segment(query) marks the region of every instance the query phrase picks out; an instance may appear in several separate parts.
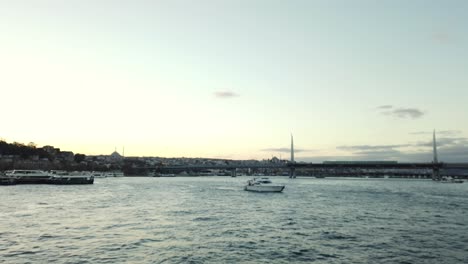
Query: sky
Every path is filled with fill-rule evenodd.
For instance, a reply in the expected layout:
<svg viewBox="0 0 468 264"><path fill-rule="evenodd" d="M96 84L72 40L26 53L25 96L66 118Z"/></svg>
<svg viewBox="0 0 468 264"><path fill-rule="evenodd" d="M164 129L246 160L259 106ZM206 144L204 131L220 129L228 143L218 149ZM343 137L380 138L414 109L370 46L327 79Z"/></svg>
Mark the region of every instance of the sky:
<svg viewBox="0 0 468 264"><path fill-rule="evenodd" d="M415 0L290 0L197 0L146 1L88 0L0 0L0 97L1 115L0 138L8 142L34 143L39 146L48 145L86 155L109 154L115 150L126 156L191 157L237 159L267 159L273 157L289 158L290 134L294 136L296 161L364 160L432 161L432 130L437 132L439 160L447 162L468 162L468 0L435 1Z"/></svg>

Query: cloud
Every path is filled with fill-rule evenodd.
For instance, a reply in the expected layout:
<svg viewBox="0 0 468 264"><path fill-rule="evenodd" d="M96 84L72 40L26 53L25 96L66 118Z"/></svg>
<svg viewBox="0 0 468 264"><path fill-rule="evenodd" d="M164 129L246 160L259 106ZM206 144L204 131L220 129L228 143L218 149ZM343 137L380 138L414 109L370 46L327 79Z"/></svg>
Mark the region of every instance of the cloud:
<svg viewBox="0 0 468 264"><path fill-rule="evenodd" d="M338 146L337 149L351 152L354 159L363 160L398 160L398 157L402 155L403 152L396 149L401 148L410 147L412 144L401 144L397 145L365 145L343 146Z"/></svg>
<svg viewBox="0 0 468 264"><path fill-rule="evenodd" d="M449 137L442 137L436 139L437 147L439 148L449 146L453 146L468 145L468 138L458 137L459 138ZM427 141L422 142L418 142L413 146L424 147L432 147L433 143L431 139Z"/></svg>
<svg viewBox="0 0 468 264"><path fill-rule="evenodd" d="M433 40L438 43L443 44L447 44L453 42L454 38L453 37L450 33L442 31L438 31L440 32L433 32L432 37Z"/></svg>
<svg viewBox="0 0 468 264"><path fill-rule="evenodd" d="M233 92L229 91L217 91L213 93L216 98L229 98L238 97L239 95Z"/></svg>
<svg viewBox="0 0 468 264"><path fill-rule="evenodd" d="M431 131L417 131L415 132L411 132L408 134L415 135L428 135L434 133Z"/></svg>
<svg viewBox="0 0 468 264"><path fill-rule="evenodd" d="M443 135L448 135L446 136L459 134L463 131L457 130L445 130L441 131L436 131L437 136L438 134Z"/></svg>
<svg viewBox="0 0 468 264"><path fill-rule="evenodd" d="M392 116L398 118L403 118L403 119L407 118L416 119L422 117L425 113L422 111L416 108L394 108L393 106L389 105L383 105L378 107L377 108L377 109L384 110L386 110L381 112L381 114L386 115Z"/></svg>
<svg viewBox="0 0 468 264"><path fill-rule="evenodd" d="M378 106L377 109L389 109L394 107L391 105L380 105L382 106Z"/></svg>
<svg viewBox="0 0 468 264"><path fill-rule="evenodd" d="M387 151L366 151L353 153L349 155L331 156L312 156L297 158L299 160L309 162L318 162L338 160L339 161L389 161L387 160L397 161L402 163L407 162L432 162L433 156L431 147L424 150L409 152L391 149ZM454 145L441 148L438 149L438 153L439 161L450 163L468 163L468 144L464 145Z"/></svg>
<svg viewBox="0 0 468 264"><path fill-rule="evenodd" d="M290 148L267 148L265 149L261 149L261 151L268 152L281 152L290 153ZM294 151L295 153L306 152L310 151L311 150L300 149L296 149L295 147Z"/></svg>
<svg viewBox="0 0 468 264"><path fill-rule="evenodd" d="M362 145L340 146L336 147L337 149L350 152L350 154L336 157L308 157L302 159L306 161L343 160L357 161L386 160L395 160L401 162L428 162L432 161L432 139L427 139L429 140L414 143L387 145ZM468 138L462 137L450 137L450 134L456 134L461 133L457 130L447 130L443 132L448 136L438 138L437 143L439 160L445 162L461 162L468 163ZM419 133L425 133L430 134L433 132L420 131Z"/></svg>
<svg viewBox="0 0 468 264"><path fill-rule="evenodd" d="M383 151L392 149L397 148L399 148L411 146L410 144L403 144L399 145L373 145L375 146L369 145L364 145L344 146L337 146L336 148L340 150L351 151Z"/></svg>
<svg viewBox="0 0 468 264"><path fill-rule="evenodd" d="M457 130L444 130L442 131L436 131L436 136L439 135L451 136L456 135L461 133L463 131ZM418 131L416 132L411 132L408 134L417 135L432 135L433 133L433 131Z"/></svg>

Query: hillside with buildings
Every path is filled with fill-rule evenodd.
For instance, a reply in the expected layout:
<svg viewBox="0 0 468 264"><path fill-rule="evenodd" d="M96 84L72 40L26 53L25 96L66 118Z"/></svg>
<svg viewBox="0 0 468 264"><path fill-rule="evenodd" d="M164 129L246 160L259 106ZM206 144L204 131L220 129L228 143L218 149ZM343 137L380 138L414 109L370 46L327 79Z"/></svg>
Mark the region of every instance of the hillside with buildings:
<svg viewBox="0 0 468 264"><path fill-rule="evenodd" d="M165 166L222 165L234 164L241 165L258 165L262 163L286 163L286 160L281 160L275 157L271 159L259 161L257 160L237 160L206 158L189 158L181 157L177 158L159 157L124 157L115 151L108 155L94 155L76 154L71 151L65 151L50 145L38 147L33 143L25 144L16 142L8 143L5 141L0 141L0 171L19 169L61 170L74 171L122 171L128 176L137 175L142 176L146 175L155 168Z"/></svg>
<svg viewBox="0 0 468 264"><path fill-rule="evenodd" d="M42 147L38 147L33 143L25 144L16 142L8 143L5 141L0 141L0 170L25 169L56 170L80 171L85 170L98 170L100 171L121 169L123 164L123 158L119 153L115 152L110 155L87 156L79 153L75 154L71 151L64 151L59 148L47 145Z"/></svg>

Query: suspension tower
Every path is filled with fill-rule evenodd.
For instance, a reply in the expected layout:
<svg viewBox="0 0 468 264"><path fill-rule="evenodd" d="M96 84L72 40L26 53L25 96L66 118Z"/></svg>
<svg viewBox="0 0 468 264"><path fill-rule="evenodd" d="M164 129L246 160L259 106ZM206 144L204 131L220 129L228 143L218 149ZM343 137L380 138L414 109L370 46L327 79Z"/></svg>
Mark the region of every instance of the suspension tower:
<svg viewBox="0 0 468 264"><path fill-rule="evenodd" d="M435 129L433 132L433 167L432 176L432 180L440 180L440 170L438 164L439 163L438 159L437 150L436 140Z"/></svg>
<svg viewBox="0 0 468 264"><path fill-rule="evenodd" d="M293 165L295 163L294 156L294 147L293 136L291 133L291 158L290 163ZM289 178L296 178L295 173L295 168L296 167L292 166L290 168L289 174Z"/></svg>

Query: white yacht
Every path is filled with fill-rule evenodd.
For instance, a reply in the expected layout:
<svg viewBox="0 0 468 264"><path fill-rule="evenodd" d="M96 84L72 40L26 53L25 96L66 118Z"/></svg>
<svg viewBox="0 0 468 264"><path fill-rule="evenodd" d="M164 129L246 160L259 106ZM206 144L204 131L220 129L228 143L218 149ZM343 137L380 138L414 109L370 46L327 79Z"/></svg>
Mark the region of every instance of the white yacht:
<svg viewBox="0 0 468 264"><path fill-rule="evenodd" d="M285 185L277 184L273 184L271 180L269 178L265 177L260 177L262 178L254 178L248 181L247 184L244 189L247 191L266 192L282 192L285 187Z"/></svg>

